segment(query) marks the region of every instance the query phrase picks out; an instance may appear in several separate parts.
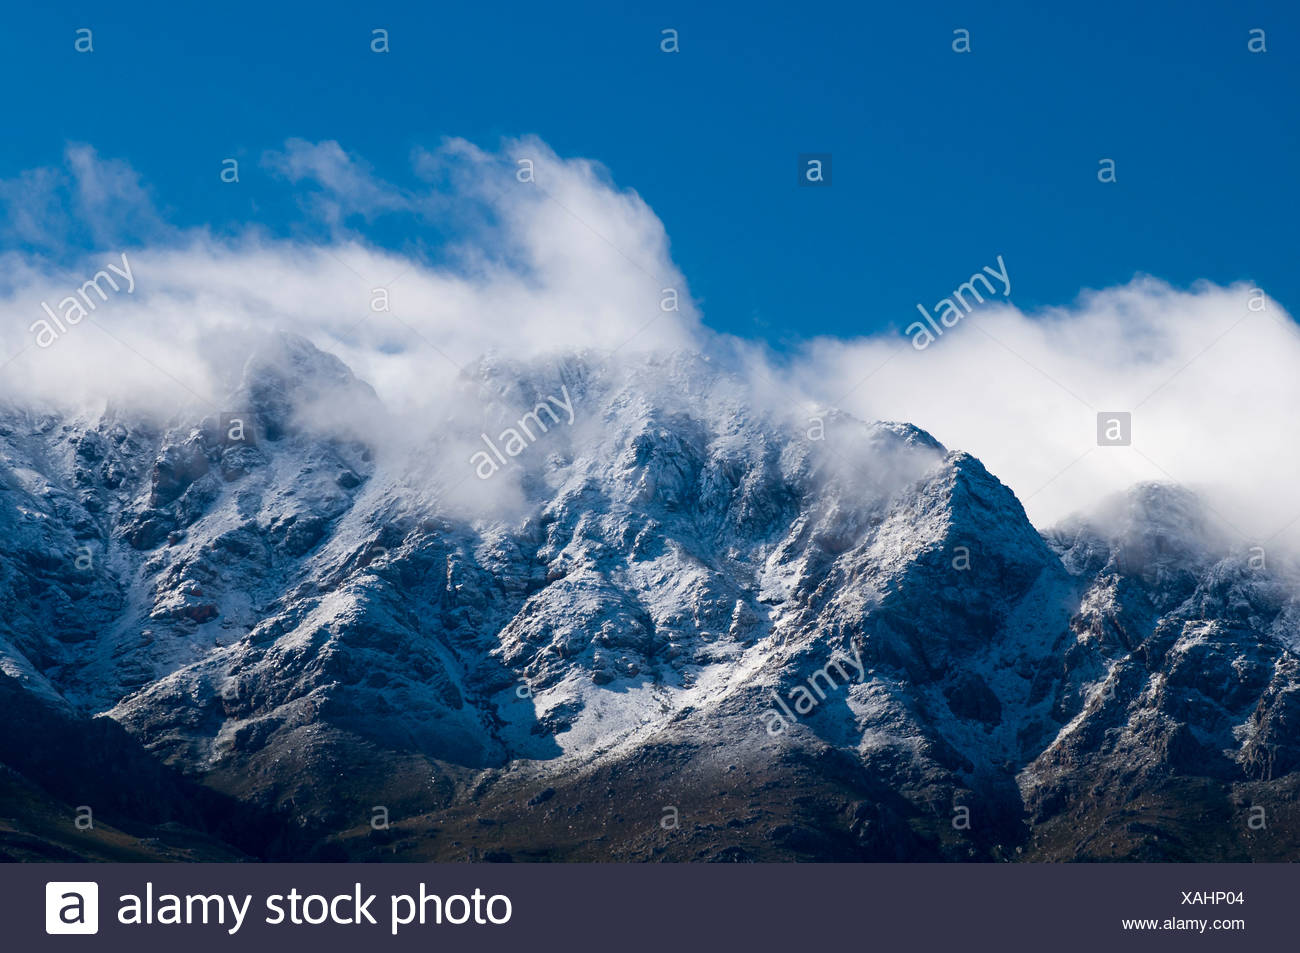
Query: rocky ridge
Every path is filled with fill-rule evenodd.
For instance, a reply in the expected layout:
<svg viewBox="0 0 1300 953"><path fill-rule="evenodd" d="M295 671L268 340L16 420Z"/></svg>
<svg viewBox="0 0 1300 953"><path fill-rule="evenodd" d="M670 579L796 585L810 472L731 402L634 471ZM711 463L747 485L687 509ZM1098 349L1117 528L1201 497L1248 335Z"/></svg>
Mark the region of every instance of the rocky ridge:
<svg viewBox="0 0 1300 953"><path fill-rule="evenodd" d="M912 424L860 422L838 412L757 406L746 384L700 354L572 355L523 364L486 360L459 382L475 420L447 417L396 443L383 401L336 358L295 337L275 336L251 354L224 399L232 412L180 412L162 421L107 406L79 412L0 407L0 667L24 719L8 718L1 758L14 780L0 813L26 832L0 832L0 845L42 840L36 805L94 803L97 788L114 825L166 846L157 824L181 825L186 846L162 855L400 859L1290 860L1300 845L1300 644L1294 568L1223 536L1192 492L1149 484L1043 533L1031 525L1015 495L970 454L948 450ZM112 726L111 737L160 771L146 811L89 766L82 777L37 755L42 722ZM490 481L478 481L465 450L476 435L508 427L563 385L574 404L573 422L552 421ZM197 790L210 800L188 811L166 809ZM244 439L231 439L231 417L248 424Z"/></svg>

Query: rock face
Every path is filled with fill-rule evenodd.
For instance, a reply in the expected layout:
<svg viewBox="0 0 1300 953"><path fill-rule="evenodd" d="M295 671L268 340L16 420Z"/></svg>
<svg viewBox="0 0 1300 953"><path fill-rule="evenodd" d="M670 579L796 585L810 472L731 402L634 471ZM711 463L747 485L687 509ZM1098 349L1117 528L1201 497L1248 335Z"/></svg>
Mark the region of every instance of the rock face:
<svg viewBox="0 0 1300 953"><path fill-rule="evenodd" d="M398 441L390 412L343 364L304 341L279 337L254 352L226 399L232 411L154 421L109 407L79 414L0 408L0 668L28 711L21 738L9 719L1 752L13 778L4 815L35 816L38 801L94 805L105 766L72 771L41 755L40 726L105 722L160 773L140 805L104 792L104 809L121 828L174 819L215 851L266 857L399 859L970 860L1007 859L1274 860L1300 853L1300 587L1291 568L1217 536L1195 496L1177 486L1140 485L1102 510L1040 534L1013 494L969 454L948 451L917 427L756 406L746 385L699 355L573 356L521 366L486 361L460 382L478 421L451 414ZM483 481L469 456L518 423L529 439L494 440L504 467ZM563 387L573 418L537 409Z"/></svg>

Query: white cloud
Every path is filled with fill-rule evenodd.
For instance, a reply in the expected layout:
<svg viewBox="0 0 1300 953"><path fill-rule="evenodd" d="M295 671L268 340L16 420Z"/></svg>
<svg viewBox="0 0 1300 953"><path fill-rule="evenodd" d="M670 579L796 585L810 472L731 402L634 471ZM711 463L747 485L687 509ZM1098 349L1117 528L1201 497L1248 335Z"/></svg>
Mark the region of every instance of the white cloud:
<svg viewBox="0 0 1300 953"><path fill-rule="evenodd" d="M49 168L38 168L25 171L13 179L0 181L0 208L4 210L3 231L6 238L41 248L57 246L66 236L71 223L63 207L63 201L60 195L61 177L56 170Z"/></svg>
<svg viewBox="0 0 1300 953"><path fill-rule="evenodd" d="M381 213L411 209L414 200L399 189L376 178L368 165L361 160L345 152L335 140L313 143L296 138L287 141L283 151L268 151L263 158L263 165L293 184L312 182L316 188L303 197L305 206L332 227L339 228L351 215L359 215L369 221Z"/></svg>
<svg viewBox="0 0 1300 953"><path fill-rule="evenodd" d="M99 246L168 238L172 231L158 213L148 189L141 183L138 173L123 160L101 158L92 146L73 143L66 147L62 166L27 170L12 180L0 180L0 229L6 238L54 252L65 252L70 243L83 236Z"/></svg>
<svg viewBox="0 0 1300 953"><path fill-rule="evenodd" d="M917 352L903 335L845 341L822 339L811 345L795 373L810 391L863 416L913 420L950 447L971 451L1016 492L1037 525L1047 525L1107 494L1141 481L1178 482L1198 491L1225 522L1249 538L1264 540L1300 514L1300 450L1292 421L1300 399L1300 329L1276 301L1265 299L1246 285L1225 288L1204 284L1183 291L1151 278L1140 278L1125 286L1084 294L1071 306L1029 315L1005 305L974 312L925 349ZM1098 447L1097 413L1131 412L1133 447Z"/></svg>
<svg viewBox="0 0 1300 953"><path fill-rule="evenodd" d="M27 239L75 220L108 250L95 255L59 254L59 265L11 251L0 269L0 363L0 392L60 404L109 399L165 409L215 399L231 386L246 335L282 328L305 336L340 357L375 388L400 421L445 415L460 369L486 353L520 358L581 348L619 352L685 347L743 356L754 399L766 406L821 401L864 417L912 421L954 449L971 451L1016 491L1040 527L1139 480L1177 480L1202 491L1219 513L1248 536L1263 540L1300 513L1300 446L1290 420L1300 401L1300 332L1276 301L1255 312L1247 286L1176 289L1151 278L1084 296L1070 306L1027 316L1008 304L976 311L920 353L901 332L851 340L821 339L775 366L758 349L703 329L661 221L635 192L617 187L597 163L557 157L540 139L508 141L494 154L457 139L412 156L419 188L386 183L337 144L292 140L266 162L317 199L308 207L333 229L328 243L275 239L253 230L231 240L165 228L134 171L85 147L70 147L65 170L37 170L0 187L10 235ZM117 295L47 349L32 346L31 323L121 252L106 241L129 231L152 238L128 250L138 285L133 295ZM345 226L382 214L409 215L414 236L428 229L457 239L430 256L377 249ZM1130 411L1134 422L1133 448L1096 447L1097 411ZM664 312L665 288L675 290L680 311ZM519 180L527 159L532 181Z"/></svg>
<svg viewBox="0 0 1300 953"><path fill-rule="evenodd" d="M373 247L343 233L323 244L269 238L259 231L224 240L197 229L128 250L137 285L132 295L117 294L47 348L36 348L32 324L43 318L42 301L55 307L121 251L58 256L59 264L14 252L6 256L0 280L0 361L20 355L5 367L0 386L11 393L61 404L107 399L168 408L221 394L239 368L221 365L219 339L276 329L299 333L343 358L399 411L429 407L464 367L488 353L520 357L577 348L646 350L689 346L698 334L698 320L685 281L670 258L663 226L636 193L618 190L590 162L561 160L538 141L508 144L501 156L484 153L456 140L417 159L426 173L437 163L447 183L403 199L418 224L445 209L462 241L437 263ZM289 147L296 179L317 181L352 208L388 202L399 190L377 180L333 145ZM115 167L84 176L88 195L125 195L134 179ZM518 181L508 154L526 146L547 191ZM678 288L678 312L661 311L662 286Z"/></svg>

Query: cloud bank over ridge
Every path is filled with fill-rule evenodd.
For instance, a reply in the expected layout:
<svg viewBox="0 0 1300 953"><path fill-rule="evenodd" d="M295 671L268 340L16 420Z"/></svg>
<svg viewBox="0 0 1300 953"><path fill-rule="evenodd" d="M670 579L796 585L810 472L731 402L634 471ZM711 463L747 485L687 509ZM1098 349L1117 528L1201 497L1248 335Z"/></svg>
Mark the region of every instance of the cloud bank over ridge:
<svg viewBox="0 0 1300 953"><path fill-rule="evenodd" d="M293 140L262 158L262 169L296 191L313 236L275 236L258 227L224 235L169 225L129 164L71 145L58 167L30 170L0 187L0 400L65 407L110 401L158 409L217 403L237 373L243 340L274 329L301 334L347 363L397 414L445 415L460 371L486 355L517 361L579 349L623 355L674 348L705 351L744 373L757 404L786 407L795 418L835 406L865 419L907 420L929 431L951 448L972 452L1014 489L1037 525L1044 527L1138 481L1179 482L1202 493L1220 520L1248 540L1264 543L1300 516L1300 444L1291 421L1300 400L1300 329L1279 303L1247 285L1178 288L1142 275L1123 287L1084 292L1069 305L1026 315L1009 302L982 306L922 351L903 330L915 316L900 316L895 332L853 339L817 338L784 355L709 331L671 254L666 228L646 203L593 161L561 158L537 138L522 138L489 152L458 139L412 155L413 185L387 183L337 143ZM95 306L42 347L32 327L78 294ZM125 253L136 287L82 295L85 283ZM1133 446L1098 447L1097 414L1132 413ZM380 221L441 238L394 251L366 238ZM917 289L917 301L935 301L943 289Z"/></svg>

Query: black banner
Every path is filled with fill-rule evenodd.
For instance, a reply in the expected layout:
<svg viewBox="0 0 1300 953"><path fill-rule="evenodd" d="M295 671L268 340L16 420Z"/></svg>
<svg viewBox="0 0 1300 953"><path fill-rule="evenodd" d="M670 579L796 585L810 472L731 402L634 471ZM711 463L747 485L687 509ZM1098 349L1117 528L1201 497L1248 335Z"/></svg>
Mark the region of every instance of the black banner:
<svg viewBox="0 0 1300 953"><path fill-rule="evenodd" d="M1293 942L1300 869L1289 865L466 865L42 865L0 866L6 949L205 950L271 950L310 943L313 950L356 950L357 944L393 950L519 950L522 943L572 951L702 949L798 950L843 943L860 950L965 948L1009 950L1248 949Z"/></svg>

